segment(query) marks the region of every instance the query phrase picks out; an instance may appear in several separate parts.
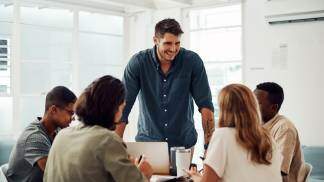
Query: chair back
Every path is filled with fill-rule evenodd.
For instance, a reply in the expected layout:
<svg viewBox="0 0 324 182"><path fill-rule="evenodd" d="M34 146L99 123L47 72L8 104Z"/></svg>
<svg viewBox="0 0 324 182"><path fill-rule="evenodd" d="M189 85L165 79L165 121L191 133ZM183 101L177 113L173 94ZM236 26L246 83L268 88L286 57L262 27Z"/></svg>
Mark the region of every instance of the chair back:
<svg viewBox="0 0 324 182"><path fill-rule="evenodd" d="M8 164L3 164L0 168L0 182L8 182L6 177L4 173L7 169L8 168Z"/></svg>
<svg viewBox="0 0 324 182"><path fill-rule="evenodd" d="M304 157L305 162L311 164L313 168L312 167L311 177L313 182L313 179L320 180L324 180L324 146L302 146ZM304 175L299 177L301 177L301 179L306 179L302 177L306 176ZM304 167L303 167L304 169L306 168Z"/></svg>
<svg viewBox="0 0 324 182"><path fill-rule="evenodd" d="M305 163L305 175L304 180L305 182L309 182L310 180L310 175L313 167L312 166L310 163Z"/></svg>

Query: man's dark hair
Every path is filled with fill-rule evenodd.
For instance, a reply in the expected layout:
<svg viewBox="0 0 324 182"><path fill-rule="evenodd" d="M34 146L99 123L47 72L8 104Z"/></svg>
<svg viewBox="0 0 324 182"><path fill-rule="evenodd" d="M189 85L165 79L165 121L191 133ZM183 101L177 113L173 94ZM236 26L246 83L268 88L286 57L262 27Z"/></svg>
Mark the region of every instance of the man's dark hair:
<svg viewBox="0 0 324 182"><path fill-rule="evenodd" d="M162 38L163 37L165 33L170 33L176 36L177 36L183 33L183 32L181 28L179 23L174 19L173 19L167 18L169 19L165 19L158 22L155 27L155 36L158 37Z"/></svg>
<svg viewBox="0 0 324 182"><path fill-rule="evenodd" d="M125 98L125 89L123 84L120 80L109 75L107 75L93 81L84 91L81 95L76 102L75 107L75 111L80 121L87 125L98 125L106 128L111 130L115 129L114 117L116 112L117 112L120 105L124 102Z"/></svg>
<svg viewBox="0 0 324 182"><path fill-rule="evenodd" d="M278 104L278 112L284 99L284 93L282 88L279 84L272 82L265 82L257 85L257 89L260 90L266 91L268 94L268 98L270 102L270 103L274 104Z"/></svg>
<svg viewBox="0 0 324 182"><path fill-rule="evenodd" d="M76 101L76 97L74 93L70 90L67 88L63 86L56 86L51 91L50 90L46 96L45 107L45 112L53 105L54 105L61 108L68 106L68 104L73 103Z"/></svg>

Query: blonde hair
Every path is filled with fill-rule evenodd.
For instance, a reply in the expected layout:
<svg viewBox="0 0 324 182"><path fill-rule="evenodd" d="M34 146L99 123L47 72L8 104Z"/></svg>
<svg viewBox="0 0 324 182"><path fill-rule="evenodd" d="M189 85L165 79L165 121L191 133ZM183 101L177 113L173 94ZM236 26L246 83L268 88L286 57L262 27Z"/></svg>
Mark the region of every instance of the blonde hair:
<svg viewBox="0 0 324 182"><path fill-rule="evenodd" d="M239 144L249 152L251 161L260 164L264 164L268 165L271 164L272 152L272 145L270 136L268 132L262 127L261 122L261 116L258 103L252 91L247 87L241 84L230 84L222 89L218 97L220 110L219 119L219 127L231 127L236 129L236 138Z"/></svg>

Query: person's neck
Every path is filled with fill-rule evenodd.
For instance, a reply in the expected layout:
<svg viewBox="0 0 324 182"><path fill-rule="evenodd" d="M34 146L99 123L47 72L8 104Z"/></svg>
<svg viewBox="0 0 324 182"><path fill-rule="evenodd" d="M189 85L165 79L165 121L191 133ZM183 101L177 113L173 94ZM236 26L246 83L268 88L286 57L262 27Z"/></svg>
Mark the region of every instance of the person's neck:
<svg viewBox="0 0 324 182"><path fill-rule="evenodd" d="M158 51L157 50L158 60L160 64L160 68L161 67L163 73L166 74L167 74L172 64L172 62L170 61L168 61L164 59L159 55Z"/></svg>
<svg viewBox="0 0 324 182"><path fill-rule="evenodd" d="M263 122L266 123L267 123L273 119L277 114L278 113L274 113L265 121Z"/></svg>
<svg viewBox="0 0 324 182"><path fill-rule="evenodd" d="M51 138L53 139L54 137L56 128L57 128L52 119L46 114L45 113L42 119L41 118L41 123L42 123L47 133L50 137Z"/></svg>

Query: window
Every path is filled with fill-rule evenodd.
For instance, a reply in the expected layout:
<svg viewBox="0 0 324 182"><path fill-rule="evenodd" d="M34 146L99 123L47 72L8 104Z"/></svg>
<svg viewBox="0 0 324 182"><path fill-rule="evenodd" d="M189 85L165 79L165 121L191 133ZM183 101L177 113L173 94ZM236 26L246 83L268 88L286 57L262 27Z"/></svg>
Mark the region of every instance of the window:
<svg viewBox="0 0 324 182"><path fill-rule="evenodd" d="M11 92L11 81L10 77L11 73L10 60L10 37L11 33L12 17L13 11L12 6L9 6L10 1L2 1L4 2L0 2L0 53L0 96L4 96L6 97L10 96Z"/></svg>
<svg viewBox="0 0 324 182"><path fill-rule="evenodd" d="M12 99L11 67L11 44L10 40L11 40L13 9L10 5L11 1L1 1L0 4L0 104L0 123L1 121L0 133L9 133L11 130L13 125L12 120L12 112L13 108Z"/></svg>
<svg viewBox="0 0 324 182"><path fill-rule="evenodd" d="M124 67L123 58L123 18L119 16L107 15L92 13L84 12L80 12L79 21L79 35L80 39L79 43L80 51L80 65L79 69L81 74L80 77L80 88L83 89L88 85L95 79L99 77L104 75L109 74L121 79Z"/></svg>
<svg viewBox="0 0 324 182"><path fill-rule="evenodd" d="M221 88L230 83L238 83L242 81L242 57L241 38L242 34L241 15L241 5L232 5L228 6L207 9L191 10L189 14L190 20L190 49L198 53L204 62L212 94L215 111L215 121L217 126L218 115L219 111L217 101L218 94ZM200 165L199 156L203 154L203 130L201 124L201 116L197 111L195 114L195 122L198 134L198 141L196 145L194 159Z"/></svg>
<svg viewBox="0 0 324 182"><path fill-rule="evenodd" d="M23 128L31 122L38 116L42 116L44 110L45 96L48 91L55 86L62 85L71 88L72 84L72 63L71 59L73 20L73 14L71 11L63 9L30 7L27 5L20 8L21 20L21 46L20 99L20 124Z"/></svg>
<svg viewBox="0 0 324 182"><path fill-rule="evenodd" d="M0 94L3 95L10 95L10 87L11 89L10 82L10 69L9 56L10 58L9 49L10 49L9 44L9 39L0 38Z"/></svg>
<svg viewBox="0 0 324 182"><path fill-rule="evenodd" d="M0 102L0 119L1 123L0 134L18 134L21 130L38 116L42 116L44 112L45 96L49 90L56 86L61 85L68 87L78 95L88 84L96 78L105 74L120 76L126 63L123 63L123 26L124 20L122 16L115 16L91 12L81 11L76 7L71 10L53 3L31 2L23 1L14 5L10 0L1 0L0 5ZM12 69L11 58L16 58L14 62L18 69ZM13 37L11 32L17 33L19 38ZM14 26L14 17L16 22L20 22L19 26ZM21 17L13 16L14 10ZM12 8L18 4L21 6L17 8ZM14 89L12 85L18 86ZM21 51L13 52L18 49Z"/></svg>

